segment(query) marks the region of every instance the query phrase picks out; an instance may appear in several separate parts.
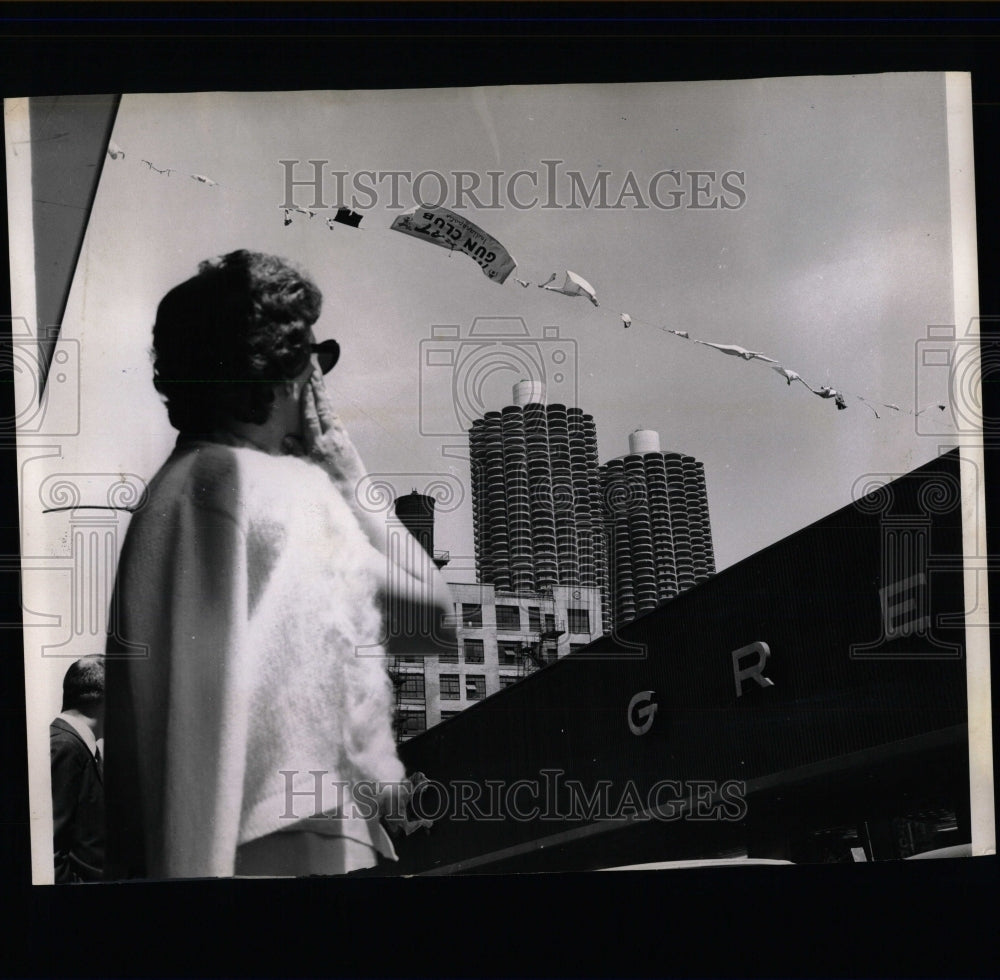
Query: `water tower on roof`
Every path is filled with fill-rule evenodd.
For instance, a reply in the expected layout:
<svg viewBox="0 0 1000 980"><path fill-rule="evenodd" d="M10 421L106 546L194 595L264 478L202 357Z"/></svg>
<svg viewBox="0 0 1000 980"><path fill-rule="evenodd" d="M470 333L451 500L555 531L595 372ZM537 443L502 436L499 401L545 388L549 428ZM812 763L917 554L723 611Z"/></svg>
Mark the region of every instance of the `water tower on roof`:
<svg viewBox="0 0 1000 980"><path fill-rule="evenodd" d="M396 498L394 506L396 516L404 525L432 558L439 569L447 564L451 557L445 552L434 552L434 514L436 501L434 497L418 493L415 488L410 494Z"/></svg>

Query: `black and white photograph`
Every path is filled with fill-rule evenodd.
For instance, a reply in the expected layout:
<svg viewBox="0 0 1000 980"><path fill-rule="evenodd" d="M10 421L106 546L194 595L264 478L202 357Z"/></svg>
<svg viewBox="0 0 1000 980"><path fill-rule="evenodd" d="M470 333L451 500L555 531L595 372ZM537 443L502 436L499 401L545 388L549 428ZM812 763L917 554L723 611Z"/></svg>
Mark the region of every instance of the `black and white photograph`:
<svg viewBox="0 0 1000 980"><path fill-rule="evenodd" d="M6 99L4 109L11 271L28 779L33 884L218 878L379 877L727 868L736 888L752 865L856 864L995 854L985 504L971 85L967 72L927 71L666 82L253 92L216 91Z"/></svg>

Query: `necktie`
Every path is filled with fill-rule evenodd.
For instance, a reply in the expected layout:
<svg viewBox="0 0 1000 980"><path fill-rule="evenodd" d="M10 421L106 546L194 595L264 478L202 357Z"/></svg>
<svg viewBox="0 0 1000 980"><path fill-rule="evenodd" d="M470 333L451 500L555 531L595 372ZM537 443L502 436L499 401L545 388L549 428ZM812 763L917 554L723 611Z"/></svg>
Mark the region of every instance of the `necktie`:
<svg viewBox="0 0 1000 980"><path fill-rule="evenodd" d="M103 761L101 753L99 747L95 751L95 761L100 775L103 779Z"/></svg>

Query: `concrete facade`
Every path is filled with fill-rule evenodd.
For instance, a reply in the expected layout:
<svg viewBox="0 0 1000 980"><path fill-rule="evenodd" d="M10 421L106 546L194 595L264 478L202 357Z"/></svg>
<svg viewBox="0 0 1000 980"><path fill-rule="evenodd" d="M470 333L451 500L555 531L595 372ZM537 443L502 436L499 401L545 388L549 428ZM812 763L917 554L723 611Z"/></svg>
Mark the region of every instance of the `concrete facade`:
<svg viewBox="0 0 1000 980"><path fill-rule="evenodd" d="M397 729L400 740L407 739L494 694L531 673L585 645L602 634L602 607L600 590L595 587L557 586L531 593L503 592L488 584L449 583L453 598L459 642L454 661L436 657L398 657L394 671L397 687Z"/></svg>

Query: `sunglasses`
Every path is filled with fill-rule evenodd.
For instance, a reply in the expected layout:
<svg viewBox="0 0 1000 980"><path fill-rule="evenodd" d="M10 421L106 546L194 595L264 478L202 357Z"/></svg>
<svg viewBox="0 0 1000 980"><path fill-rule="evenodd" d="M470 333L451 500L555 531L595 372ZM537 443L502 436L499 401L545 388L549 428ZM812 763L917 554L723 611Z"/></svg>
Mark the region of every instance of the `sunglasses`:
<svg viewBox="0 0 1000 980"><path fill-rule="evenodd" d="M330 372L338 361L340 354L340 347L336 340L330 339L317 344L316 343L309 345L310 353L315 354L321 370L324 375Z"/></svg>

